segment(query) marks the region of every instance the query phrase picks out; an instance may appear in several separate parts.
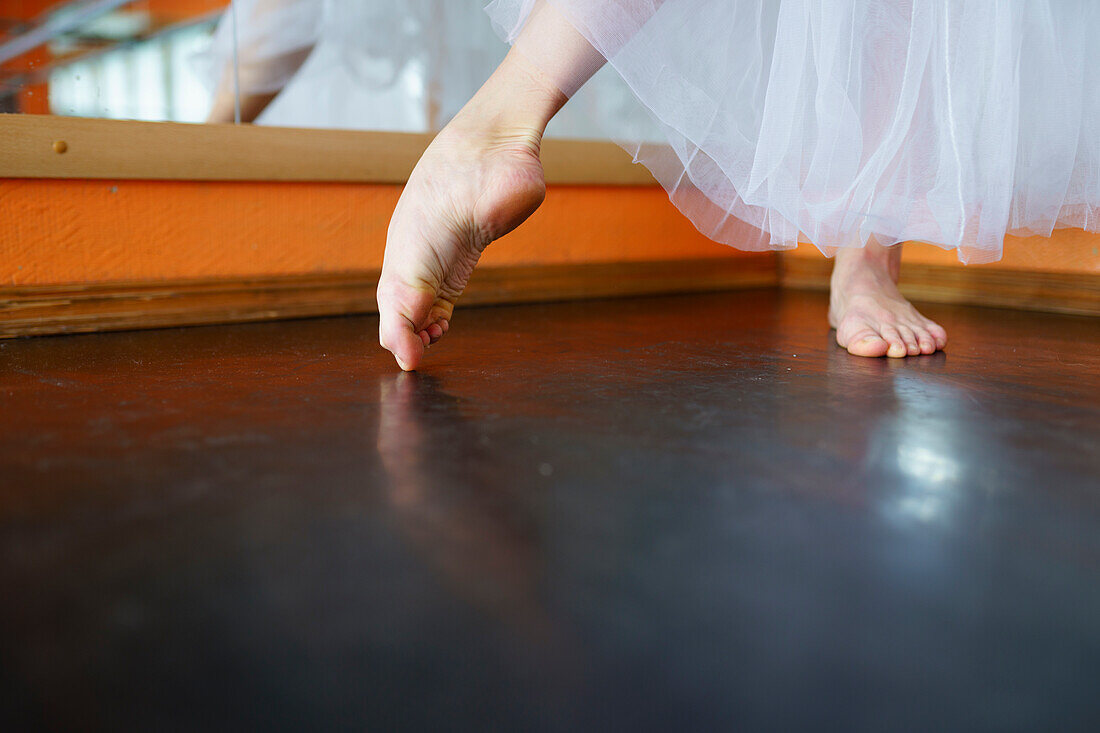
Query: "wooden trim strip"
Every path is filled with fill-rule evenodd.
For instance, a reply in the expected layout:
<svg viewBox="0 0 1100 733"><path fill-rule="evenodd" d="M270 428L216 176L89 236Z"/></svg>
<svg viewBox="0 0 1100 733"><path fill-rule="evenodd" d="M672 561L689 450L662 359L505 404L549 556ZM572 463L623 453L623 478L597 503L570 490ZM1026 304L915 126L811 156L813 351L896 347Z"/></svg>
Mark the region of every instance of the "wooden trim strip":
<svg viewBox="0 0 1100 733"><path fill-rule="evenodd" d="M916 301L998 307L1082 315L1100 315L1100 278L1094 273L1062 273L1006 269L987 266L961 266L903 263L899 286L903 294ZM832 260L782 256L780 260L781 286L789 288L827 290L832 269Z"/></svg>
<svg viewBox="0 0 1100 733"><path fill-rule="evenodd" d="M182 124L74 118L40 115L0 114L0 178L47 178L191 180L329 181L403 184L431 138L429 134L281 128L249 125ZM548 184L655 185L644 166L633 164L629 155L611 142L548 139L543 142L542 157Z"/></svg>
<svg viewBox="0 0 1100 733"><path fill-rule="evenodd" d="M377 312L374 294L378 273L374 271L330 275L286 276L264 278L85 285L0 287L0 338L36 335L139 329ZM624 263L605 263L485 268L476 271L463 297L462 306L663 294L774 286L778 278L775 256L765 254L751 257Z"/></svg>

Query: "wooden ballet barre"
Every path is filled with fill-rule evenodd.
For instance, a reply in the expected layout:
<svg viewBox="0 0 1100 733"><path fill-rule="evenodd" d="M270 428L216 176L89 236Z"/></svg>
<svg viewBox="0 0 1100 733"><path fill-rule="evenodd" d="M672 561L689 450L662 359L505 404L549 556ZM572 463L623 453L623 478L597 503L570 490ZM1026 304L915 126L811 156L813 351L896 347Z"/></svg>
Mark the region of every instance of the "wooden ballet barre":
<svg viewBox="0 0 1100 733"><path fill-rule="evenodd" d="M46 178L350 182L403 184L431 139L430 134L266 127L251 125L162 123L0 113L0 178ZM542 157L548 184L656 185L649 172L611 142L548 139L543 142Z"/></svg>

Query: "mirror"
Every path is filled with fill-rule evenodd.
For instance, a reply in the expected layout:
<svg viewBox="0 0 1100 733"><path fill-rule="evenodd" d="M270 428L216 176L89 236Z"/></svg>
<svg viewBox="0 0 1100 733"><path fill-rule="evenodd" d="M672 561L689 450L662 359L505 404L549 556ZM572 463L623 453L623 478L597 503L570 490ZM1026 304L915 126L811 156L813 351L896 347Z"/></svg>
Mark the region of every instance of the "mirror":
<svg viewBox="0 0 1100 733"><path fill-rule="evenodd" d="M420 132L438 130L463 106L509 50L497 36L482 8L484 0L234 0L4 0L0 0L0 111L120 119L185 122L243 122L279 126ZM572 101L547 130L554 137L604 138L608 120L638 122L628 90L613 83L613 75L600 73Z"/></svg>
<svg viewBox="0 0 1100 733"><path fill-rule="evenodd" d="M221 0L0 0L0 110L8 112L165 121L198 122L209 116L211 97L193 60L209 46L213 30L228 3Z"/></svg>

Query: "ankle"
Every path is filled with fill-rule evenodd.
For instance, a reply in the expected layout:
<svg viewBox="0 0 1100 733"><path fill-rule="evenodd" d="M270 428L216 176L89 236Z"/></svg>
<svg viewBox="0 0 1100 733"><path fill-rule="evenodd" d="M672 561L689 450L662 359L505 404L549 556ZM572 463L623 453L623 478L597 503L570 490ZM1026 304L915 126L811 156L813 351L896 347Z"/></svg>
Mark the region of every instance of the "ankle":
<svg viewBox="0 0 1100 733"><path fill-rule="evenodd" d="M900 267L901 249L901 244L887 247L878 244L873 239L861 248L842 248L835 256L835 270L850 271L884 270L889 271L895 279Z"/></svg>
<svg viewBox="0 0 1100 733"><path fill-rule="evenodd" d="M513 50L455 119L464 127L497 138L513 138L534 143L537 148L548 123L568 99L537 66L531 62L521 53Z"/></svg>

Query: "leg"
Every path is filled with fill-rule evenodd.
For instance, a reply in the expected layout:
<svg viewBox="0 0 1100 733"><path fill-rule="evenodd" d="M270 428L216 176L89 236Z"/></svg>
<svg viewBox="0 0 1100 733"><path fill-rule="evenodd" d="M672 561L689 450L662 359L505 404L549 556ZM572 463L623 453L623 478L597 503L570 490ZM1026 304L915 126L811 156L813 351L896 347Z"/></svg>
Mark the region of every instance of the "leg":
<svg viewBox="0 0 1100 733"><path fill-rule="evenodd" d="M900 271L901 245L882 247L872 240L862 249L848 248L837 253L831 283L829 322L836 330L837 343L854 355L876 357L901 357L932 353L945 347L947 338L943 328L920 314L900 293L896 285Z"/></svg>
<svg viewBox="0 0 1100 733"><path fill-rule="evenodd" d="M221 86L215 94L210 112L206 120L207 123L233 123L235 119L236 105L232 89ZM240 115L242 123L252 123L277 95L278 91L264 94L242 94L240 101Z"/></svg>
<svg viewBox="0 0 1100 733"><path fill-rule="evenodd" d="M207 123L231 123L235 121L236 97L239 93L241 122L252 123L279 93L285 85L298 71L312 52L317 38L304 39L296 28L316 18L322 11L322 0L235 0L233 12L227 11L219 25L210 55L221 68ZM233 52L234 44L238 47L235 59ZM237 74L232 68L237 62Z"/></svg>
<svg viewBox="0 0 1100 733"><path fill-rule="evenodd" d="M433 141L410 176L390 222L383 268L377 294L380 317L380 343L393 353L402 370L417 368L427 347L447 332L453 309L483 250L489 243L517 227L537 209L546 193L539 153L542 135L548 122L567 101L567 95L602 65L602 58L558 12L541 7L533 13L516 45L482 88ZM553 48L553 54L541 54L543 48Z"/></svg>

